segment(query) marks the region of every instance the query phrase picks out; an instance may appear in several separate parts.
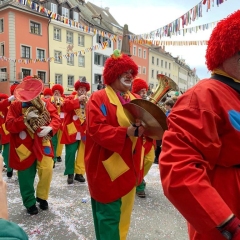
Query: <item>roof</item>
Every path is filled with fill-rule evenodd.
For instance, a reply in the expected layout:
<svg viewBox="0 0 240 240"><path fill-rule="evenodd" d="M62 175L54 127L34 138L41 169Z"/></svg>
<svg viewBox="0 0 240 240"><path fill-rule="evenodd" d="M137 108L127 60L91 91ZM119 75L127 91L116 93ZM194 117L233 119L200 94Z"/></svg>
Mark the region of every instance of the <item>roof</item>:
<svg viewBox="0 0 240 240"><path fill-rule="evenodd" d="M47 18L49 17L44 13L40 12L39 12L30 8L28 5L25 5L20 3L15 0L6 0L1 2L3 3L1 4L0 5L0 10L5 8L9 6L14 8L22 10L27 12L34 13L36 15L41 16Z"/></svg>
<svg viewBox="0 0 240 240"><path fill-rule="evenodd" d="M74 6L78 6L80 8L82 17L83 19L95 27L104 31L108 31L106 32L113 34L113 32L109 26L103 21L101 21L101 24L100 24L92 18L93 14L87 6L86 5L88 4L81 4L76 0L67 0Z"/></svg>

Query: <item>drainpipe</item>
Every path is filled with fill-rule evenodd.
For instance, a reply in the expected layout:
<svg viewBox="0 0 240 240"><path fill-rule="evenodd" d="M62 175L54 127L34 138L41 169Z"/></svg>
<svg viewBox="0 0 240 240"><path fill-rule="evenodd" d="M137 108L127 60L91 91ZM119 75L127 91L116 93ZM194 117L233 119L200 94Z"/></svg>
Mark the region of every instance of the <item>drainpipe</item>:
<svg viewBox="0 0 240 240"><path fill-rule="evenodd" d="M49 56L48 57L50 58L50 49L49 44L50 46L49 41L50 43L49 38L49 25L51 21L51 18L49 18L48 25L47 33L48 37L48 54ZM50 83L50 60L48 62L49 69L48 73L49 79L49 83L48 81L49 88L51 88Z"/></svg>

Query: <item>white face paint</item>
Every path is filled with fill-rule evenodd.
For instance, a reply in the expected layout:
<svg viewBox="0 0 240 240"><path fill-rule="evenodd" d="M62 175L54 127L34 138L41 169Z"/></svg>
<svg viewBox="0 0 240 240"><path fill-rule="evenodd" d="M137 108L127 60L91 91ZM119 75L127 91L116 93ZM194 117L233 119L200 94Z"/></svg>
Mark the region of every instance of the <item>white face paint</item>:
<svg viewBox="0 0 240 240"><path fill-rule="evenodd" d="M128 87L131 87L131 85L133 83L129 82L125 82L126 80L130 80L129 79L125 77L121 77L120 80L120 82L124 85Z"/></svg>

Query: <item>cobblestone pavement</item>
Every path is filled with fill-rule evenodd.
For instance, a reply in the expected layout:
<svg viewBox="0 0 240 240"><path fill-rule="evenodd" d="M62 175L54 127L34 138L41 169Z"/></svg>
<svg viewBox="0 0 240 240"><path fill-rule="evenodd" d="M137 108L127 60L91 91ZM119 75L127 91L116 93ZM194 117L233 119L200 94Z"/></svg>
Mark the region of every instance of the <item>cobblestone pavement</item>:
<svg viewBox="0 0 240 240"><path fill-rule="evenodd" d="M95 238L89 193L87 183L83 184L76 182L72 185L68 185L66 181L67 177L63 176L64 166L64 162L56 163L53 175L53 179L51 185L50 195L48 200L49 204L49 210L45 211L40 210L38 215L30 216L22 204L18 183L15 170L12 179L8 179L3 172L4 178L8 184L8 196L9 216L10 220L17 223L27 232L30 240L95 240ZM154 164L145 178L147 184L146 189L147 198L143 199L136 196L132 217L128 240L159 240L163 239L172 240L187 240L187 230L185 221L177 211L168 201L163 194L161 187L159 175L158 165ZM86 202L82 202L83 198Z"/></svg>

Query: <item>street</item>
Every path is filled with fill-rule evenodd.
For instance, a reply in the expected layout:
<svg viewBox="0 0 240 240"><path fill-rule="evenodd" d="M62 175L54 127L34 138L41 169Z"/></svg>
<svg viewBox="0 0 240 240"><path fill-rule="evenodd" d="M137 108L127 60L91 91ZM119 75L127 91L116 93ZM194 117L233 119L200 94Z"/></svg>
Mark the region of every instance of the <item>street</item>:
<svg viewBox="0 0 240 240"><path fill-rule="evenodd" d="M67 185L67 176L63 176L64 168L64 159L62 163L56 163L51 184L50 196L48 200L49 204L49 210L45 211L39 210L39 214L32 216L27 213L25 208L22 203L15 171L12 179L7 179L6 173L2 173L8 185L8 196L9 220L17 223L27 232L30 240L83 240L95 240L94 230L89 192L88 191L87 183L83 184L75 181L72 185ZM172 240L188 240L186 222L178 212L169 202L164 195L160 183L158 165L154 164L145 178L146 184L146 191L147 197L143 199L136 196L132 217L130 229L128 236L128 240L159 240L163 239ZM35 185L38 178L36 177Z"/></svg>

